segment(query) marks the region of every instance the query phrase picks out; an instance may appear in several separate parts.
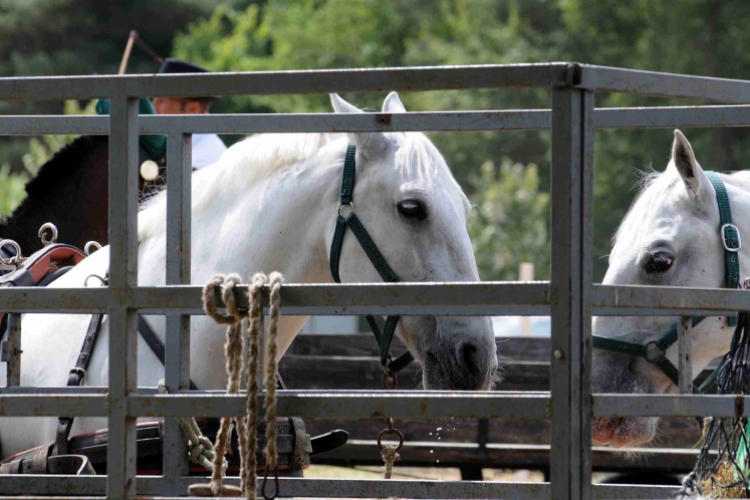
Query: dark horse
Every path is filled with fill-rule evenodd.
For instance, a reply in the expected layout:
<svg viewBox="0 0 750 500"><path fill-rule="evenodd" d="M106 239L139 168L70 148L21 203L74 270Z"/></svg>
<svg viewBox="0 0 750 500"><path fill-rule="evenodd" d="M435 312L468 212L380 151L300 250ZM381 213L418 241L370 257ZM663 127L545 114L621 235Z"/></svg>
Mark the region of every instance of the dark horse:
<svg viewBox="0 0 750 500"><path fill-rule="evenodd" d="M0 220L0 239L11 239L19 244L26 256L43 247L37 233L44 223L51 222L58 228L60 241L82 248L86 242L93 240L105 245L108 241L108 136L87 136L78 138L55 154L52 159L42 166L37 175L25 185L27 196L8 219Z"/></svg>

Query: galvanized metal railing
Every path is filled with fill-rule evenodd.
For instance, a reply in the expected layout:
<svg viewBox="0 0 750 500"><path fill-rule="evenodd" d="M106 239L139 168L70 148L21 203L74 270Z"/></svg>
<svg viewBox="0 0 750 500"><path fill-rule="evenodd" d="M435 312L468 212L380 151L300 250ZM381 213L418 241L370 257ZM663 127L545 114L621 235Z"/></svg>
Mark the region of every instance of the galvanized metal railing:
<svg viewBox="0 0 750 500"><path fill-rule="evenodd" d="M648 95L695 98L726 103L750 103L750 82L647 72L565 63L540 64L214 74L31 78L0 78L0 100L111 99L110 117L0 116L0 135L77 134L110 134L110 286L105 289L0 289L0 310L17 313L32 312L108 313L110 317L110 372L108 388L0 388L0 416L105 416L109 418L108 477L8 476L0 478L0 495L35 494L106 495L113 498L133 497L135 493L167 496L184 495L196 478L187 477L183 443L175 419L166 419L164 477L135 477L135 422L137 417L214 416L243 413L242 396L226 396L215 391L187 392L189 365L189 314L202 314L200 286L190 286L191 133L398 131L552 130L551 201L552 274L550 283L285 285L282 314L403 314L552 315L551 393L523 393L320 391L280 391L279 414L322 417L372 418L387 415L399 418L473 417L551 418L552 423L551 484L464 482L281 479L282 494L299 497L512 498L665 498L674 491L667 487L591 486L590 422L593 415L646 416L750 416L750 397L674 395L594 395L590 394L591 324L592 315L680 315L728 312L747 308L748 293L737 290L592 285L592 243L593 135L596 128L648 128L750 126L750 105L727 106L594 109L594 92L626 92ZM137 116L137 98L145 96L192 96L412 90L544 87L552 92L552 109L356 115L304 114L200 116ZM167 287L137 287L137 134L167 134L169 174L167 241ZM173 395L156 394L154 388L136 388L136 313L167 315L166 383Z"/></svg>

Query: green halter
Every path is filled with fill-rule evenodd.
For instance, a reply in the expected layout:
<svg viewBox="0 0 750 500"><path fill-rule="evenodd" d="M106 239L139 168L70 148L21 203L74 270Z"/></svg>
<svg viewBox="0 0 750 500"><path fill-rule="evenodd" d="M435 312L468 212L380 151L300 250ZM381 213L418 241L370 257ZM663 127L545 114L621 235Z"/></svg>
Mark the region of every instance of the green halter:
<svg viewBox="0 0 750 500"><path fill-rule="evenodd" d="M365 228L361 221L354 212L353 195L355 178L356 154L356 146L349 145L346 152L340 194L340 202L334 235L331 245L329 262L332 276L337 283L341 283L339 272L339 264L346 228L349 227L369 259L385 282L399 282L400 280L390 267ZM414 360L408 351L393 361L390 355L390 347L400 316L388 316L385 325L381 328L374 316L366 315L365 317L378 342L381 366L387 374L394 375ZM351 211L346 217L341 214L342 210L347 205Z"/></svg>
<svg viewBox="0 0 750 500"><path fill-rule="evenodd" d="M714 187L720 216L720 227L719 231L724 249L725 277L723 284L724 288L735 289L739 287L739 277L740 271L738 258L741 247L741 241L739 229L733 224L730 203L724 183L715 172L704 172ZM670 379L675 385L679 385L679 372L672 362L667 359L666 352L678 339L678 327L673 327L656 340L643 345L616 339L593 335L593 348L613 351L634 356L640 356L659 367ZM718 370L699 387L694 386L693 392L704 392L715 383ZM728 326L733 326L737 325L737 315L727 317ZM691 321L693 327L700 323L705 317L693 316Z"/></svg>

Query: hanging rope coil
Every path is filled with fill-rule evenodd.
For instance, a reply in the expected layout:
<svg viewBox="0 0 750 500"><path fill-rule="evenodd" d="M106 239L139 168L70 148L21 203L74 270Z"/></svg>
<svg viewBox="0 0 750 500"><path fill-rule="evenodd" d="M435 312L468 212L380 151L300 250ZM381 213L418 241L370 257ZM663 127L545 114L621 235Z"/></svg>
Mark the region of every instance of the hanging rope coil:
<svg viewBox="0 0 750 500"><path fill-rule="evenodd" d="M260 352L260 337L264 331L264 318L261 303L261 295L264 285L270 285L270 308L268 338L267 381L274 381L277 368L277 343L281 285L284 277L275 271L268 276L260 273L254 275L248 291L249 311L240 310L235 303L234 288L242 282L237 274L214 276L203 289L203 303L206 314L218 323L227 325L225 348L227 381L227 394L239 394L241 375L244 369L247 379L247 416L238 418L222 417L214 449L229 451L232 423L237 427L240 452L240 471L241 485L240 490L227 485L222 485L223 471L215 465L212 468L212 477L208 490L203 484L189 490L191 494L209 493L215 496L237 496L241 494L252 500L256 498L257 485L256 470L257 428L256 424L259 412L257 405L259 389L258 379ZM276 434L276 385L268 382L265 398L266 450L266 470L262 489L264 498L273 499L278 493L278 480ZM273 471L275 479L275 489L272 496L265 494L269 471ZM214 299L217 289L221 289L221 296L228 314L220 313ZM246 342L242 337L242 320L248 317L248 333ZM223 455L216 454L213 458L214 464L224 459ZM243 365L243 352L249 351L247 363Z"/></svg>

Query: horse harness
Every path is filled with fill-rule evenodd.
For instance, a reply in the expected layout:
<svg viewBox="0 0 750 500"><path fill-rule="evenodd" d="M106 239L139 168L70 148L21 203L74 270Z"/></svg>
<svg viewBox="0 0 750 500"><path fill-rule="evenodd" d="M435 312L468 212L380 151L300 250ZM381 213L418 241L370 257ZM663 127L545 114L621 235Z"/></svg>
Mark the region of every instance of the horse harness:
<svg viewBox="0 0 750 500"><path fill-rule="evenodd" d="M593 335L593 348L612 351L634 356L639 356L656 365L675 385L679 385L679 371L666 356L666 351L679 340L678 327L676 326L662 334L657 340L648 342L644 345L597 335ZM714 172L705 172L715 191L720 217L720 227L719 232L724 249L725 275L723 287L730 289L737 289L739 285L740 268L738 259L741 248L741 239L739 229L733 223L730 204L725 185L718 175ZM716 383L721 366L698 387L693 384L693 393L705 393ZM694 327L704 320L704 316L693 316L690 323ZM728 326L737 326L737 315L727 317ZM726 362L726 356L722 363Z"/></svg>
<svg viewBox="0 0 750 500"><path fill-rule="evenodd" d="M353 193L355 181L356 161L356 146L350 144L346 151L340 191L340 201L333 239L331 244L329 261L331 275L336 283L341 283L339 272L339 266L346 229L349 228L354 235L370 261L384 281L392 283L401 281L390 267L373 240L354 211ZM384 373L384 385L392 384L396 385L396 374L412 362L414 358L408 350L394 360L390 353L390 348L400 316L388 316L383 327L372 314L364 316L378 343L380 363ZM342 211L345 207L349 207L349 215L342 215Z"/></svg>
<svg viewBox="0 0 750 500"><path fill-rule="evenodd" d="M73 417L60 417L58 421L55 442L51 445L44 445L35 449L12 456L0 461L0 474L96 474L89 459L102 462L100 447L106 447L107 433L100 431L91 436L87 435L70 438L70 432L74 421ZM0 288L9 287L46 286L66 273L89 255L92 247L102 248L96 242L87 243L84 251L70 245L56 243L57 229L50 223L43 225L39 233L45 247L27 258L22 257L20 246L12 240L0 240ZM67 387L81 386L101 328L104 314L94 314L91 318L75 366L69 371ZM340 447L347 442L348 432L337 430L310 438L311 456ZM165 366L165 345L145 318L138 315L138 332L158 360ZM161 428L152 424L146 424L138 432L147 443L143 448L147 457L152 457L160 453L151 442L160 440ZM304 440L304 424L297 417L289 417L290 424L295 430L295 443L300 442L300 451ZM203 433L215 432L218 423L218 419L205 419L198 422ZM6 329L7 315L0 312L0 341ZM277 372L276 377L277 388L286 389L283 381ZM2 342L2 354L9 352L10 345ZM103 278L93 275L106 285L109 279L106 273ZM43 236L46 230L51 230L52 238L48 240ZM198 390L194 382L190 380L190 390ZM8 361L7 356L3 356L2 361Z"/></svg>

